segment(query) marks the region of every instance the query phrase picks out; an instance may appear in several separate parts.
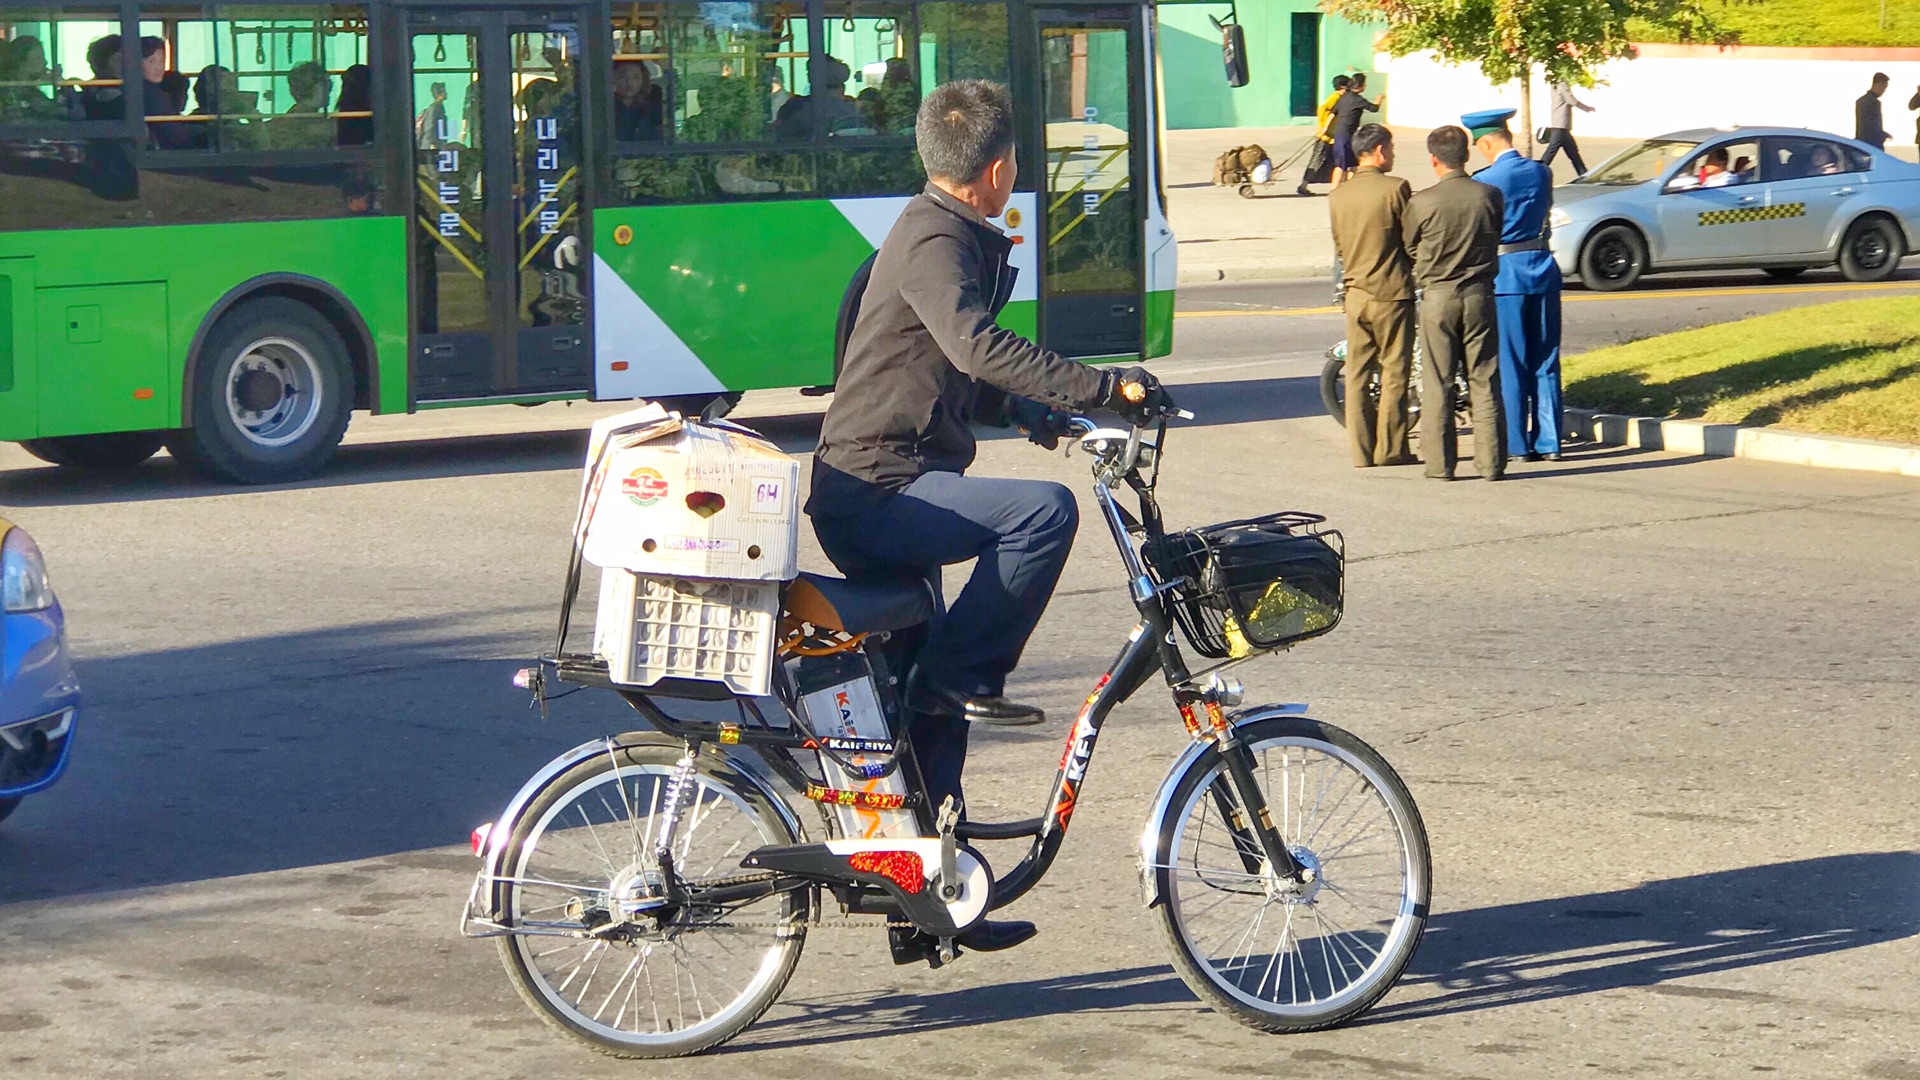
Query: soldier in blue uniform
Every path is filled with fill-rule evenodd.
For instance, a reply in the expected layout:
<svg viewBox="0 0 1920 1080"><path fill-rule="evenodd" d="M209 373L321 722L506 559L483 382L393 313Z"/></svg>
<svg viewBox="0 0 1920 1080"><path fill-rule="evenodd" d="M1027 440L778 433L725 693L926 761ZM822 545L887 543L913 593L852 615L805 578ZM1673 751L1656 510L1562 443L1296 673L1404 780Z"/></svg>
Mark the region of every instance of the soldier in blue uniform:
<svg viewBox="0 0 1920 1080"><path fill-rule="evenodd" d="M1561 460L1561 408L1560 358L1562 277L1548 246L1547 219L1552 207L1551 170L1517 152L1507 122L1516 110L1498 109L1465 114L1460 119L1490 165L1473 176L1502 192L1505 207L1495 288L1499 335L1500 374L1506 427L1506 454L1530 461Z"/></svg>

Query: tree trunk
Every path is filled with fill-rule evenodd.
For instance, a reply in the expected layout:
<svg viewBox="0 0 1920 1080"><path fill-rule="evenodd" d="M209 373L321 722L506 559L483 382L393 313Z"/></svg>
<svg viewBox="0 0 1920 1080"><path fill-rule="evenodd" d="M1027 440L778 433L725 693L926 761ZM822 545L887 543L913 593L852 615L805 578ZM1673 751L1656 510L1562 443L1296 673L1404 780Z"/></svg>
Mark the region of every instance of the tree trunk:
<svg viewBox="0 0 1920 1080"><path fill-rule="evenodd" d="M1525 156L1532 159L1535 155L1534 136L1535 128L1532 119L1531 92L1531 65L1528 65L1526 72L1521 76L1520 83L1521 108L1520 117L1524 133Z"/></svg>

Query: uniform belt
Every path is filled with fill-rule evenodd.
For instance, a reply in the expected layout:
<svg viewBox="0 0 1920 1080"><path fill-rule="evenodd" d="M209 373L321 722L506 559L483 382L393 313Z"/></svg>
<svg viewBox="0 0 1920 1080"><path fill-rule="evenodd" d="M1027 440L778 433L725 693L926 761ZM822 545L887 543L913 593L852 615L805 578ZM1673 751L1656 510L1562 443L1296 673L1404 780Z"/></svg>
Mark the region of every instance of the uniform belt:
<svg viewBox="0 0 1920 1080"><path fill-rule="evenodd" d="M1498 255L1502 256L1540 250L1548 250L1550 245L1549 237L1544 234L1531 240L1515 243L1498 245Z"/></svg>

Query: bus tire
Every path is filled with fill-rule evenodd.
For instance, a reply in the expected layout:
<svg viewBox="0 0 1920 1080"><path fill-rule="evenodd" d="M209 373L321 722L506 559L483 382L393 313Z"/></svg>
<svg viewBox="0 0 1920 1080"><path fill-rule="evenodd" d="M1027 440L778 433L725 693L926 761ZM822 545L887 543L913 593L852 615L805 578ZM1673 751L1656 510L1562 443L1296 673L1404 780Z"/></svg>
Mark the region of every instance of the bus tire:
<svg viewBox="0 0 1920 1080"><path fill-rule="evenodd" d="M696 419L703 415L704 411L717 398L724 398L726 402L725 408L719 415L724 416L738 406L743 397L743 392L736 391L731 392L664 396L655 400L670 412L678 412L686 419Z"/></svg>
<svg viewBox="0 0 1920 1080"><path fill-rule="evenodd" d="M206 336L190 385L192 426L170 434L166 446L184 465L213 479L242 484L286 483L311 477L330 461L345 432L352 410L354 381L347 349L336 327L312 308L291 298L269 297L248 302L223 315Z"/></svg>
<svg viewBox="0 0 1920 1080"><path fill-rule="evenodd" d="M50 464L90 471L112 473L128 471L149 459L161 449L167 437L167 432L149 431L54 437L21 441L20 446L30 454Z"/></svg>

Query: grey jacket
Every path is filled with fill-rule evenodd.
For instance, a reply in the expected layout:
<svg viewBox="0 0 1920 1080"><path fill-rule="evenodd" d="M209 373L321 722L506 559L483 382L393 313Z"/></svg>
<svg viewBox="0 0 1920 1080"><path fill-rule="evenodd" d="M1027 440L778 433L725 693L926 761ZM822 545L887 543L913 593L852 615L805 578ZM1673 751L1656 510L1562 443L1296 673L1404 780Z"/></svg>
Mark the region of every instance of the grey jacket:
<svg viewBox="0 0 1920 1080"><path fill-rule="evenodd" d="M1571 131L1574 108L1592 112L1592 108L1576 98L1570 85L1558 82L1551 84L1552 95L1549 127Z"/></svg>
<svg viewBox="0 0 1920 1080"><path fill-rule="evenodd" d="M881 245L851 334L816 453L807 513L816 517L844 516L872 510L926 472L964 472L976 455L972 421L1005 425L1006 394L1020 395L1045 404L1083 410L1102 406L1110 397L1112 375L1065 358L996 325L993 319L1011 296L1016 270L1007 261L1013 243L971 208L931 185L909 203Z"/></svg>

